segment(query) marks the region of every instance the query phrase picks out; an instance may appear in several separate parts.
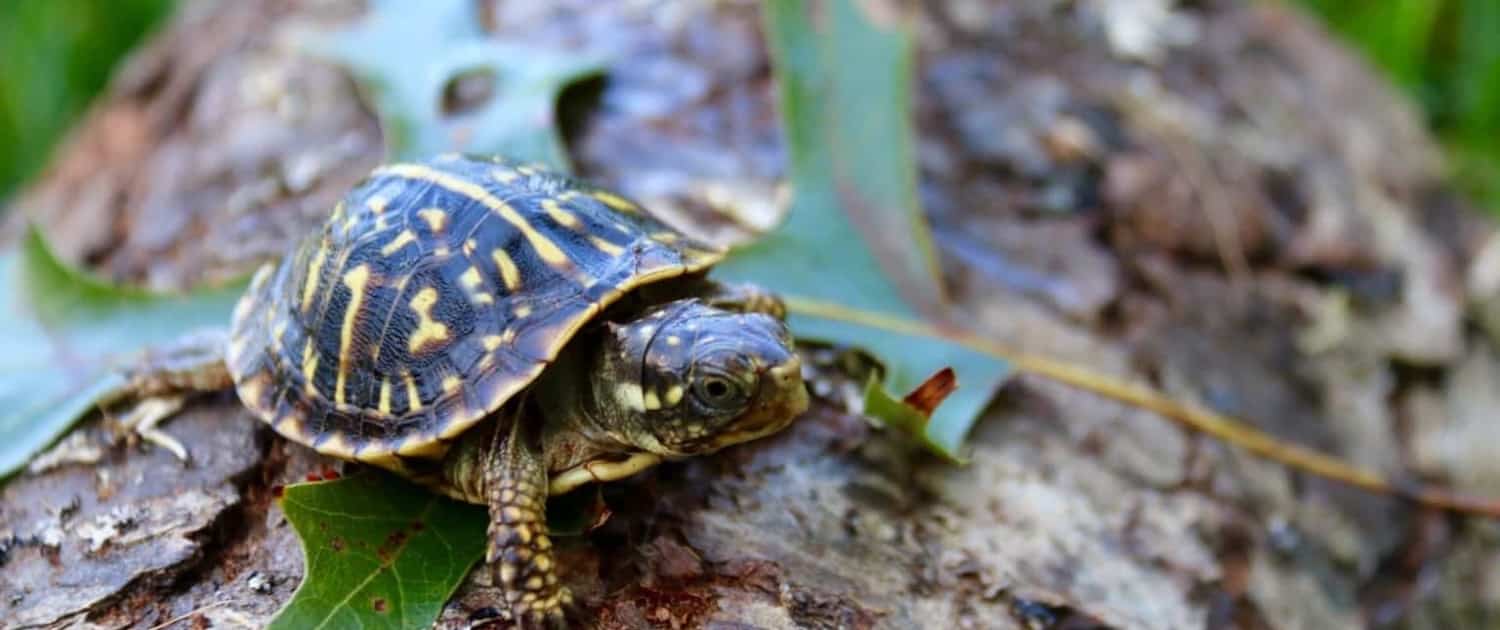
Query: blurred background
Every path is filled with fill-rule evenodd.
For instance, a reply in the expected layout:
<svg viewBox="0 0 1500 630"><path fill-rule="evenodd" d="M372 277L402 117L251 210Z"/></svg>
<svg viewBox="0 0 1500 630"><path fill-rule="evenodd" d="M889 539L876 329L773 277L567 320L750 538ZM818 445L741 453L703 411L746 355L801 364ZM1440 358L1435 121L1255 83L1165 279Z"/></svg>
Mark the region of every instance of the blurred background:
<svg viewBox="0 0 1500 630"><path fill-rule="evenodd" d="M1500 213L1500 36L1500 0L1296 0L1362 53L1425 110L1430 126L1448 148L1455 181L1493 212ZM0 145L9 149L0 153L0 204L44 164L51 149L104 86L121 57L145 37L172 11L174 0L6 0L0 3Z"/></svg>

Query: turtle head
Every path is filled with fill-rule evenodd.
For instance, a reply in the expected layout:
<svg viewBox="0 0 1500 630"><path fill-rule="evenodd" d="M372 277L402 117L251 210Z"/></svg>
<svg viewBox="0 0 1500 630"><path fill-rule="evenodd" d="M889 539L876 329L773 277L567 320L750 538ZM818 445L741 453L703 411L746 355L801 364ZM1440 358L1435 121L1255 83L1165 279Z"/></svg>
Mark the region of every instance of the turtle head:
<svg viewBox="0 0 1500 630"><path fill-rule="evenodd" d="M623 426L610 429L635 448L668 458L710 453L730 445L762 437L780 430L808 407L808 397L802 380L800 362L785 323L766 314L731 312L690 297L656 306L631 322L611 324L605 351L617 369L611 370L608 398Z"/></svg>

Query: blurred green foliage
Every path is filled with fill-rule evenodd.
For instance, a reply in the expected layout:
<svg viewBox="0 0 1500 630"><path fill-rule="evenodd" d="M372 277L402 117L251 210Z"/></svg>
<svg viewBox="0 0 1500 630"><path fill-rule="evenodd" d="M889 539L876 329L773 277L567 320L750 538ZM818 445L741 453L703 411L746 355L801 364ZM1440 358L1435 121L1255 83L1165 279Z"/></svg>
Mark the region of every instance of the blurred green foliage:
<svg viewBox="0 0 1500 630"><path fill-rule="evenodd" d="M0 0L0 147L0 200L44 164L50 150L95 95L107 82L118 60L169 12L175 0Z"/></svg>
<svg viewBox="0 0 1500 630"><path fill-rule="evenodd" d="M1493 211L1500 211L1500 0L1299 0L1304 5L1325 19L1332 30L1359 49L1424 107L1434 130L1449 148L1457 179Z"/></svg>
<svg viewBox="0 0 1500 630"><path fill-rule="evenodd" d="M1500 0L1295 0L1327 20L1331 29L1360 49L1424 107L1434 128L1450 149L1458 178L1491 208L1500 210ZM43 165L52 146L107 80L119 59L169 12L175 0L0 0L0 147L0 200Z"/></svg>

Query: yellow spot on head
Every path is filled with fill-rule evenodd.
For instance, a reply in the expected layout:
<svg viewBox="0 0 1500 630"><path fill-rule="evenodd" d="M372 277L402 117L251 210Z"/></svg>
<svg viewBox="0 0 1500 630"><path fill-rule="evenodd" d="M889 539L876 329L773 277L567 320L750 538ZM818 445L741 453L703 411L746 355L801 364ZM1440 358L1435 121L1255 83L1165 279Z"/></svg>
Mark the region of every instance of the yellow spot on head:
<svg viewBox="0 0 1500 630"><path fill-rule="evenodd" d="M643 405L646 410L655 410L660 409L662 405L656 391L645 391L643 395Z"/></svg>
<svg viewBox="0 0 1500 630"><path fill-rule="evenodd" d="M675 347L681 344L681 338L675 335L671 335L666 338L667 345Z"/></svg>
<svg viewBox="0 0 1500 630"><path fill-rule="evenodd" d="M370 276L369 266L361 264L345 273L343 281L352 294L345 310L340 335L339 367L337 372L334 397L336 404L345 404L345 383L349 366L350 355L356 318L361 308Z"/></svg>
<svg viewBox="0 0 1500 630"><path fill-rule="evenodd" d="M417 327L412 333L409 340L409 350L412 354L416 354L429 344L439 343L448 339L449 335L447 326L443 323L433 319L431 311L438 299L438 293L436 289L429 286L418 291L409 304L418 317Z"/></svg>
<svg viewBox="0 0 1500 630"><path fill-rule="evenodd" d="M635 204L619 196L607 191L598 190L591 193L593 197L608 206L618 211L630 213L638 212L638 208Z"/></svg>
<svg viewBox="0 0 1500 630"><path fill-rule="evenodd" d="M401 232L381 249L381 254L385 256L389 256L400 250L403 247L415 241L416 237L415 233L408 229Z"/></svg>
<svg viewBox="0 0 1500 630"><path fill-rule="evenodd" d="M425 221L433 232L440 232L445 228L448 220L448 214L440 208L432 207L422 209L417 212L418 216Z"/></svg>
<svg viewBox="0 0 1500 630"><path fill-rule="evenodd" d="M528 317L532 312L532 306L525 304L519 304L514 307L513 313L515 317L519 319Z"/></svg>
<svg viewBox="0 0 1500 630"><path fill-rule="evenodd" d="M541 589L543 585L543 579L539 576L533 576L527 580L525 587L527 590L536 591Z"/></svg>
<svg viewBox="0 0 1500 630"><path fill-rule="evenodd" d="M684 392L684 388L680 385L673 384L664 393L664 402L669 406L675 406L682 400Z"/></svg>
<svg viewBox="0 0 1500 630"><path fill-rule="evenodd" d="M559 224L570 229L576 229L580 228L582 224L578 217L564 209L560 206L557 200L553 199L545 199L541 203L544 210L551 218Z"/></svg>
<svg viewBox="0 0 1500 630"><path fill-rule="evenodd" d="M623 247L597 236L590 236L590 241L593 246L610 257L618 256L624 251Z"/></svg>
<svg viewBox="0 0 1500 630"><path fill-rule="evenodd" d="M520 288L521 280L518 268L508 254L502 249L497 249L492 252L492 256L500 272L503 281L507 290L511 292L515 292Z"/></svg>

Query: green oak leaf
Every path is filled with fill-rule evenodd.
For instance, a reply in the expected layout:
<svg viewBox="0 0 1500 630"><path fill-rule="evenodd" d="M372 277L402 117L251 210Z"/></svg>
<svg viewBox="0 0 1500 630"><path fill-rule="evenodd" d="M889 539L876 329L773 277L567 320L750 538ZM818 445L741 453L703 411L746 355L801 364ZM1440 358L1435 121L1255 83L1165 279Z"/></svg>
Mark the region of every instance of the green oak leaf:
<svg viewBox="0 0 1500 630"><path fill-rule="evenodd" d="M876 25L853 0L796 1L778 0L764 3L765 23L778 81L781 114L789 148L793 200L786 219L777 229L735 252L714 271L721 277L760 284L786 297L795 336L866 349L886 363L886 390L878 399L886 403L866 410L892 426L919 431L918 439L949 459L957 459L964 436L1011 368L1004 360L951 341L910 331L923 311L941 308L941 286L931 251L931 239L917 200L911 113L912 44L910 34ZM926 422L914 423L895 392L908 392L946 366L956 370L960 385Z"/></svg>
<svg viewBox="0 0 1500 630"><path fill-rule="evenodd" d="M280 504L302 543L306 561L306 579L268 627L275 629L358 628L413 628L430 626L461 581L484 552L487 519L482 508L452 501L387 474L371 470L333 481L298 484L284 488Z"/></svg>
<svg viewBox="0 0 1500 630"><path fill-rule="evenodd" d="M63 265L50 250L40 232L33 228L26 234L18 249L0 256L0 340L6 351L0 355L0 477L9 476L64 432L81 415L115 395L124 383L120 370L131 365L147 347L173 341L192 329L227 326L234 303L244 288L243 282L181 294L162 294L110 284Z"/></svg>
<svg viewBox="0 0 1500 630"><path fill-rule="evenodd" d="M469 0L375 0L362 19L349 28L331 32L305 33L301 45L312 54L330 59L347 67L379 115L390 158L415 159L445 152L483 152L540 162L565 170L570 166L555 122L557 97L568 85L602 73L602 60L589 54L551 51L495 40L483 30L477 1ZM488 89L473 108L462 112L444 112L444 100L457 81L465 77L475 78Z"/></svg>

